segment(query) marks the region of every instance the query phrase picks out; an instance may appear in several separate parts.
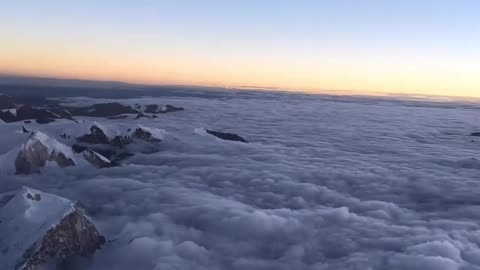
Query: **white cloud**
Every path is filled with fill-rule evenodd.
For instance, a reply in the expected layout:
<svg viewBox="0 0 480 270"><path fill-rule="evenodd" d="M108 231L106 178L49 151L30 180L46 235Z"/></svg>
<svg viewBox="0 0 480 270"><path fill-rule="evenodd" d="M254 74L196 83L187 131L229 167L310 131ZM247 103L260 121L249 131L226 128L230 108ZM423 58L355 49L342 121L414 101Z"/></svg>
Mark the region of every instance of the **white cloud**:
<svg viewBox="0 0 480 270"><path fill-rule="evenodd" d="M480 240L478 176L480 172L478 163L471 158L479 158L480 142L472 142L468 134L480 130L474 109L459 105L439 106L428 102L419 103L346 98L327 98L297 95L266 95L253 98L207 99L186 97L174 98L123 100L131 104L171 104L186 108L181 112L161 115L156 119L104 121L125 126L140 124L162 129L167 131L157 153L137 155L128 160L125 166L98 170L77 168L61 170L47 168L41 175L23 176L2 175L0 191L7 191L24 184L72 199L82 201L101 231L112 241L91 259L77 259L71 269L349 269L479 269ZM250 143L243 144L212 139L195 133L196 126L235 133L247 137ZM49 134L61 134L63 130L74 130L75 122L58 121L48 125L29 124L28 129L40 128ZM1 138L10 145L23 142L23 135L14 133L20 126L13 124L0 124ZM95 101L81 98L82 104ZM9 148L2 144L0 148L6 152Z"/></svg>

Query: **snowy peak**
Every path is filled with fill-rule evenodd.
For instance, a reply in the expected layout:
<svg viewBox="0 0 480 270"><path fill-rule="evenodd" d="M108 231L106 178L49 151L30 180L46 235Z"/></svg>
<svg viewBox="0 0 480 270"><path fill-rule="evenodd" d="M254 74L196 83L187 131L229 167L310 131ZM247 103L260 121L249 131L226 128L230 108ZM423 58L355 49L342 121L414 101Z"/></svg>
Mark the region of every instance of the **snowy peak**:
<svg viewBox="0 0 480 270"><path fill-rule="evenodd" d="M55 195L50 194L26 187L21 187L0 209L0 226L0 233L2 234L0 238L0 249L6 252L0 252L0 269L17 269L18 259L23 257L28 248L35 244L38 240L42 238L50 228L57 225L61 219L75 210L72 202L68 200Z"/></svg>
<svg viewBox="0 0 480 270"><path fill-rule="evenodd" d="M71 256L91 254L104 243L104 239L93 226L74 205L72 201L58 196L27 187L23 187L14 193L0 196L0 202L5 202L0 207L0 244L0 269L34 269L48 258L54 257L67 258Z"/></svg>
<svg viewBox="0 0 480 270"><path fill-rule="evenodd" d="M75 165L73 154L70 148L45 134L39 131L37 131L32 133L26 143L24 143L15 160L16 174L28 174L37 173L50 162L55 163L62 168Z"/></svg>
<svg viewBox="0 0 480 270"><path fill-rule="evenodd" d="M46 134L40 131L34 131L30 136L26 143L24 144L24 148L29 148L34 147L35 143L40 143L47 147L50 152L51 152L55 151L64 153L70 157L72 157L72 153L70 149L65 145L50 137Z"/></svg>
<svg viewBox="0 0 480 270"><path fill-rule="evenodd" d="M47 217L52 215L55 213L62 216L69 212L73 211L74 204L70 201L64 198L51 194L46 193L29 187L23 186L8 200L1 206L1 212L0 216L3 220L10 215L13 218L21 219L29 223L43 223ZM44 206L48 206L48 211L41 211ZM24 213L20 216L14 218L13 215L17 216L19 213Z"/></svg>

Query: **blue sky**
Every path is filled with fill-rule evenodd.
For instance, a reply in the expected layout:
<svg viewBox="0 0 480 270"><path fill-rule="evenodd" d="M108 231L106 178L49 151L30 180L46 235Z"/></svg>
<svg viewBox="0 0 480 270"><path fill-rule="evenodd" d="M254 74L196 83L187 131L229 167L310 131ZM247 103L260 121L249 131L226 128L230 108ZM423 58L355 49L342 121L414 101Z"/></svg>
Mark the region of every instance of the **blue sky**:
<svg viewBox="0 0 480 270"><path fill-rule="evenodd" d="M114 62L123 57L135 68L136 75L125 79L134 81L234 85L242 84L291 88L332 89L391 92L421 92L423 87L427 93L443 93L455 91L456 82L468 94L474 94L480 83L474 76L474 70L478 67L480 38L480 1L367 1L363 0L315 1L251 1L95 1L5 1L0 4L0 22L3 27L0 31L7 45L2 52L11 55L0 68L5 72L34 73L63 76L96 77L96 73L82 71L81 66L66 73L46 64L78 60L70 55L74 51L92 63ZM133 73L113 63L108 72L98 72L98 78L122 79L122 74ZM41 57L46 62L36 69L23 67L25 60L21 56L26 51L34 57ZM164 58L172 66L158 66ZM274 77L288 78L275 84ZM432 81L436 78L445 78L445 83ZM423 81L414 74L425 74Z"/></svg>

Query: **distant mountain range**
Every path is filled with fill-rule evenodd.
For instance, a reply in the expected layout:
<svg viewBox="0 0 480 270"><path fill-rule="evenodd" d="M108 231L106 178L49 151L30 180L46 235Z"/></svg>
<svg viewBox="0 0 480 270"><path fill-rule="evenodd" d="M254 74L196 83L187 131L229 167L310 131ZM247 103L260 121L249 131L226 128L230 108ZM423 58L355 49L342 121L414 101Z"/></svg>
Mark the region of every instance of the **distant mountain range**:
<svg viewBox="0 0 480 270"><path fill-rule="evenodd" d="M21 76L4 74L0 74L0 94L4 94L12 96L27 96L58 97L85 96L97 98L134 98L144 96L179 96L222 97L226 94L230 95L239 89L230 89L219 87L189 86L187 85L147 85L113 81L82 80L78 79L47 78L39 77Z"/></svg>
<svg viewBox="0 0 480 270"><path fill-rule="evenodd" d="M16 75L0 74L0 84L30 85L56 86L63 87L83 87L106 88L131 88L136 85L128 83L123 82L113 81L86 80L76 79L50 78L46 77L42 77L22 76Z"/></svg>

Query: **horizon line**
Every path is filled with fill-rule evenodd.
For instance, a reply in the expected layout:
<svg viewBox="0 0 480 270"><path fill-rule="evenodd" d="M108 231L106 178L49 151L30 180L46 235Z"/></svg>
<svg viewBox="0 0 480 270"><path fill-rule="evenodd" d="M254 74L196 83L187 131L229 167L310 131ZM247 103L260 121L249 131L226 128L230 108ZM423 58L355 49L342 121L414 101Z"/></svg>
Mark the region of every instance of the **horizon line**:
<svg viewBox="0 0 480 270"><path fill-rule="evenodd" d="M434 98L448 98L458 100L473 99L480 100L480 97L455 95L425 94L414 93L390 92L379 92L364 90L335 90L315 89L307 90L307 89L275 87L248 85L240 85L236 86L226 85L204 84L166 84L151 82L134 82L111 79L101 79L77 77L45 76L34 74L29 74L0 71L0 78L4 78L8 77L18 79L56 80L59 81L76 81L86 83L97 83L100 85L94 86L90 85L89 87L103 87L99 84L115 84L128 86L153 87L180 87L203 88L248 91L259 91L276 92L296 94L319 95L323 95L371 97L387 97ZM25 80L24 84L29 85L36 85L33 83L27 83ZM74 87L74 85L65 85L65 87ZM4 83L0 81L0 85Z"/></svg>

